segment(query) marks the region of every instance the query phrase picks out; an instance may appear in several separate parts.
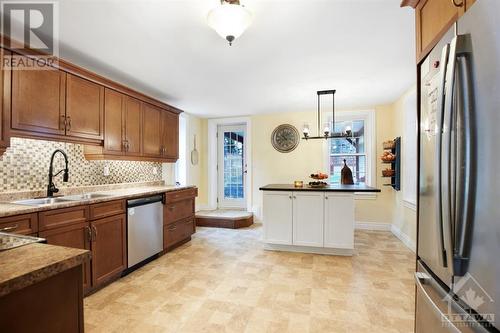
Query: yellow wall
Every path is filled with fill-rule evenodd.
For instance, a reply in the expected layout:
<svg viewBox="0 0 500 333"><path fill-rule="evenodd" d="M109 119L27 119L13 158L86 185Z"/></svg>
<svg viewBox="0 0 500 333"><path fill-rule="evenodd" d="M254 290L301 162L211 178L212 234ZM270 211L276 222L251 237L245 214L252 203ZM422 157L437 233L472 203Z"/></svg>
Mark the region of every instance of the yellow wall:
<svg viewBox="0 0 500 333"><path fill-rule="evenodd" d="M311 112L279 113L260 115L251 117L252 125L252 187L253 209L259 217L262 204L262 193L258 187L271 183L291 183L295 180L309 181L308 177L312 173L318 171L328 172L325 144L327 144L326 140L319 140L301 141L296 149L289 153L280 153L271 146L271 134L276 126L286 123L293 125L300 131L304 123L316 124L316 112ZM381 188L382 192L372 199L360 199L356 200L355 218L357 222L370 223L383 223L388 224L392 223L393 205L393 192L391 188L382 186L381 169L387 165L382 165L377 158L376 171L376 187ZM392 109L389 105L370 111L375 113L376 127L376 138L377 156L382 154L382 142L394 137L392 129L393 125ZM316 129L312 128L314 134Z"/></svg>
<svg viewBox="0 0 500 333"><path fill-rule="evenodd" d="M405 206L403 198L403 191L395 192L394 205L394 212L393 225L396 227L413 242L414 246L416 242L416 210ZM413 87L403 95L392 105L395 122L394 130L396 136L401 136L403 142L405 140L404 125L405 119L404 106L406 100L410 94L415 94L415 87ZM405 187L404 181L401 186ZM405 167L403 162L402 168Z"/></svg>
<svg viewBox="0 0 500 333"><path fill-rule="evenodd" d="M197 207L206 206L208 201L207 178L207 123L207 119L200 118L189 114L185 114L187 121L187 180L188 184L198 186L198 196L196 202ZM191 163L191 152L194 146L194 134L196 137L197 149L199 153L199 162L196 166Z"/></svg>

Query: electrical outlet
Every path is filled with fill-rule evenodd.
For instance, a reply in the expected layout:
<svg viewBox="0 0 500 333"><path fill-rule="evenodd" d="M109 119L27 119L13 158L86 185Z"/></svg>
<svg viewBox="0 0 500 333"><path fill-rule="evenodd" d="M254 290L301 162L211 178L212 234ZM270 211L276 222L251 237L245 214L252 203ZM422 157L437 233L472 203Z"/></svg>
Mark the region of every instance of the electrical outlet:
<svg viewBox="0 0 500 333"><path fill-rule="evenodd" d="M110 170L108 165L105 165L103 170L103 174L105 177L109 177L110 175Z"/></svg>

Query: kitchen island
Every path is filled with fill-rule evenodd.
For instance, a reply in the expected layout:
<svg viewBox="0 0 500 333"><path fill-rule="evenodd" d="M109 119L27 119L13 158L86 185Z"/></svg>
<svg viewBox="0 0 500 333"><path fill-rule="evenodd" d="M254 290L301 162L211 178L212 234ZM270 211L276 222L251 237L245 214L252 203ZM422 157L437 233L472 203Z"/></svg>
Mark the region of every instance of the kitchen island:
<svg viewBox="0 0 500 333"><path fill-rule="evenodd" d="M90 260L90 252L86 250L56 246L45 244L33 243L0 252L0 324L2 332L18 333L27 332L57 332L78 333L84 331L83 320L83 291L82 286L83 264ZM0 234L0 243L5 244L4 238L7 238L7 242L13 242L8 238L15 238L15 235Z"/></svg>
<svg viewBox="0 0 500 333"><path fill-rule="evenodd" d="M260 188L263 192L263 207L264 241L266 249L274 250L339 255L352 255L354 250L354 226L355 222L354 215L354 193L380 192L380 189L362 185L334 185L318 188L308 186L296 187L291 184L270 184Z"/></svg>

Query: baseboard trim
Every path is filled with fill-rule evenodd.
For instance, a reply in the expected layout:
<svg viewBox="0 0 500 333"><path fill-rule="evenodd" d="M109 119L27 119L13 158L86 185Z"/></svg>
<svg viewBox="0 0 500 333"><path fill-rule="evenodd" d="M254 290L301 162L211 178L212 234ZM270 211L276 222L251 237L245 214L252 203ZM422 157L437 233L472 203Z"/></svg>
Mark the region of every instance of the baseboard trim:
<svg viewBox="0 0 500 333"><path fill-rule="evenodd" d="M416 253L416 245L414 241L397 226L393 224L392 223L390 231L407 247L413 252Z"/></svg>
<svg viewBox="0 0 500 333"><path fill-rule="evenodd" d="M351 256L355 255L355 250L346 248L325 248L305 246L286 245L265 243L264 248L265 250L276 251L294 252L303 253L319 254L328 255Z"/></svg>
<svg viewBox="0 0 500 333"><path fill-rule="evenodd" d="M391 224L385 223L381 223L361 222L356 222L355 225L355 229L360 230L380 231L391 231Z"/></svg>

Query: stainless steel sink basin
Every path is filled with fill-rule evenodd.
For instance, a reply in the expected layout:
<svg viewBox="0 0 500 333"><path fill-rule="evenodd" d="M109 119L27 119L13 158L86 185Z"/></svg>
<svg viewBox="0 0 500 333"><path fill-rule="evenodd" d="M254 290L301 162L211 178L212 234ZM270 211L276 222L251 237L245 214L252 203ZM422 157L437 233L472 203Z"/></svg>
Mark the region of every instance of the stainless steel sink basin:
<svg viewBox="0 0 500 333"><path fill-rule="evenodd" d="M84 200L88 200L102 198L108 197L111 196L107 194L93 193L85 193L87 194L76 195L64 196L63 198L67 200L77 201Z"/></svg>
<svg viewBox="0 0 500 333"><path fill-rule="evenodd" d="M54 197L52 198L47 198L31 199L14 201L13 203L16 204L26 205L33 206L38 206L47 205L64 202L72 201L71 199L67 199L64 197Z"/></svg>

